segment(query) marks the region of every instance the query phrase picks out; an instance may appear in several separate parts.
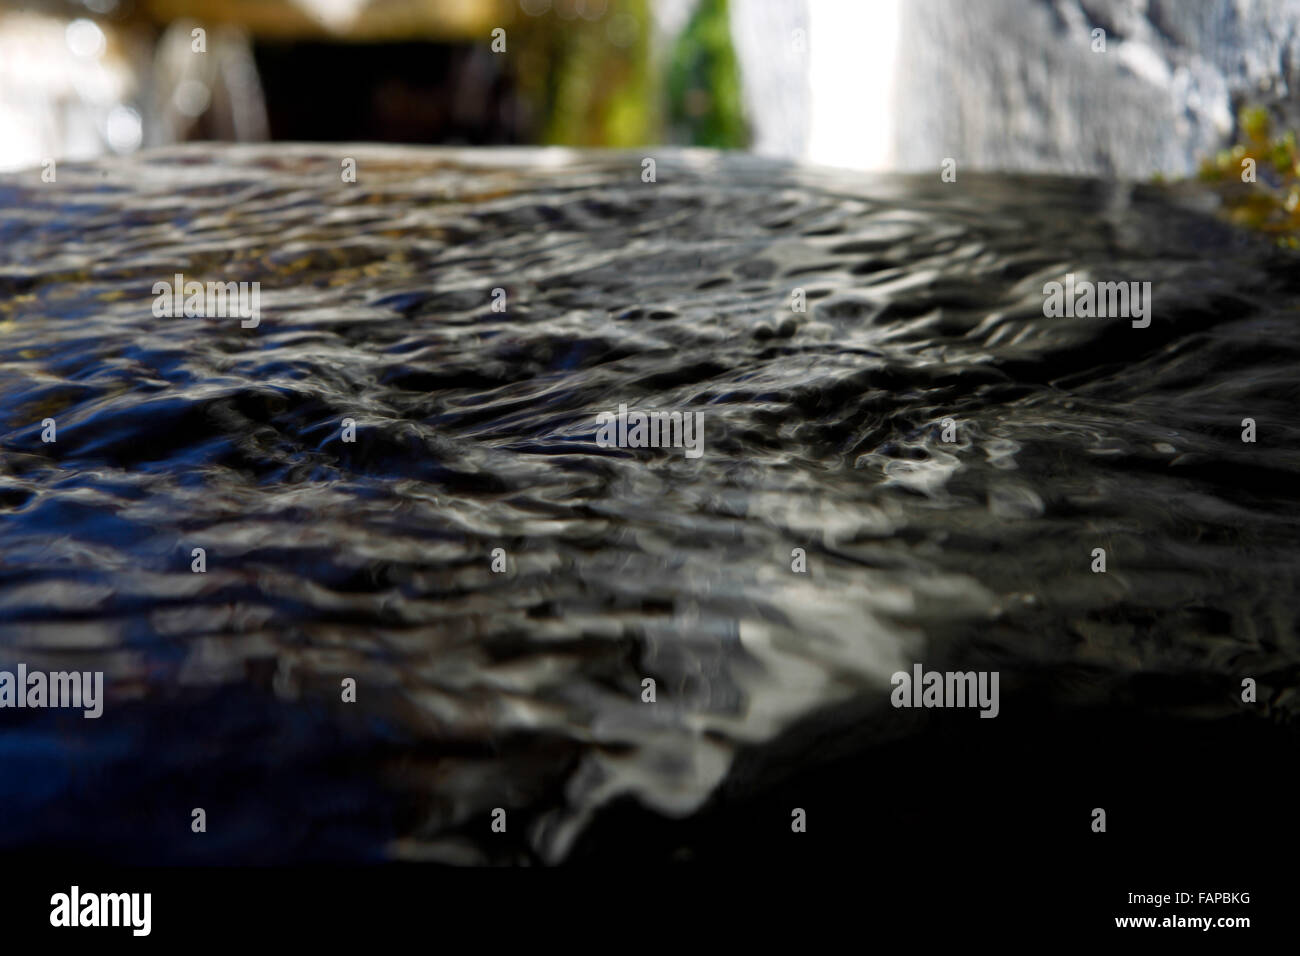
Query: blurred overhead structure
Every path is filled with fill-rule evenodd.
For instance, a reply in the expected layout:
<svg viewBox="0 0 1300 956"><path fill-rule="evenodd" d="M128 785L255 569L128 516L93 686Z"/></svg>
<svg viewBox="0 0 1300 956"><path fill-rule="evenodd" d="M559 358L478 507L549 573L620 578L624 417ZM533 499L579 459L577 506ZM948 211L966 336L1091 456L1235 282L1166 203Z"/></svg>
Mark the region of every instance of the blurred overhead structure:
<svg viewBox="0 0 1300 956"><path fill-rule="evenodd" d="M745 149L755 128L744 115L767 103L782 104L763 126L765 148L803 137L781 131L801 101L786 81L802 54L787 50L789 63L741 77L732 38L736 12L800 0L402 0L33 0L35 11L0 15L0 69L0 168L15 168L189 140L256 140L363 141L461 145L540 144L627 148L666 142ZM789 34L781 20L748 20L752 39ZM29 62L38 48L40 65Z"/></svg>
<svg viewBox="0 0 1300 956"><path fill-rule="evenodd" d="M166 24L179 19L197 20L206 24L238 26L257 38L369 41L413 39L453 42L480 41L495 27L509 27L519 12L518 4L510 0L138 0L141 13L155 23Z"/></svg>

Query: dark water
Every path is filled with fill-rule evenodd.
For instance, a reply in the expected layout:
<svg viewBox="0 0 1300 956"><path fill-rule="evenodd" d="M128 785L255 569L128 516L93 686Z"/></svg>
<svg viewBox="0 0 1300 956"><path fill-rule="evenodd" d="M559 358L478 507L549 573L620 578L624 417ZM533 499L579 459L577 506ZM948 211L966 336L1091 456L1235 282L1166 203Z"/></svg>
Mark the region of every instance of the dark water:
<svg viewBox="0 0 1300 956"><path fill-rule="evenodd" d="M1300 273L1295 260L1215 221L1208 195L1088 181L977 176L874 179L703 154L658 154L658 182L641 183L641 157L360 150L359 183L339 183L340 152L198 148L0 181L0 666L106 671L105 716L0 710L0 850L160 862L394 859L504 862L616 857L625 847L683 859L742 842L737 823L789 833L790 807L880 800L921 827L959 801L935 782L987 758L980 805L1043 825L1133 797L1123 774L1090 791L1083 742L1132 743L1124 773L1160 763L1162 733L1175 753L1234 765L1243 805L1283 799L1269 762L1296 757L1300 466ZM890 709L889 675L913 665L1000 671L1001 717ZM596 414L619 407L704 412L704 454L596 447ZM1044 318L1042 284L1065 275L1153 283L1153 320ZM190 280L261 282L261 321L154 317L152 286L181 272ZM1031 810L1018 798L1042 761L1054 767ZM1186 777L1192 818L1210 778ZM909 790L901 778L931 759L933 775ZM190 834L190 808L207 809L208 834ZM1258 680L1258 703L1240 702L1241 678ZM494 807L509 811L507 834L489 832ZM806 549L809 573L791 573L791 549ZM190 572L193 547L206 548L207 573ZM491 572L492 549L506 549L509 573ZM340 702L344 677L358 681L357 703ZM1107 574L1090 572L1095 547L1107 549ZM657 680L657 703L641 702L642 678ZM57 443L41 443L44 418L57 420ZM1257 421L1258 442L1241 442L1244 417ZM794 288L807 291L807 313L791 311ZM957 442L941 441L942 419L956 421ZM356 443L341 441L343 419L357 421Z"/></svg>

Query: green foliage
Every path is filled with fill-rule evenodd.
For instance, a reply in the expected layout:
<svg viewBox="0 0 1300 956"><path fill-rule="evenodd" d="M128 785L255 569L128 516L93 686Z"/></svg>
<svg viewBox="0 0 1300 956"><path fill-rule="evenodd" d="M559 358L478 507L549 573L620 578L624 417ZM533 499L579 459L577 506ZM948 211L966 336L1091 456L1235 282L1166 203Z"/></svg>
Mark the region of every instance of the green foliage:
<svg viewBox="0 0 1300 956"><path fill-rule="evenodd" d="M518 81L536 117L537 136L544 144L586 147L630 148L658 140L661 123L656 79L650 55L650 14L647 0L621 0L611 11L637 24L628 44L620 47L609 40L610 15L593 22L581 17L565 20L553 15L524 22L520 30Z"/></svg>
<svg viewBox="0 0 1300 956"><path fill-rule="evenodd" d="M731 41L727 0L700 0L689 23L672 50L667 73L667 105L669 128L674 141L723 149L742 149L749 145L749 133L743 114L739 67Z"/></svg>
<svg viewBox="0 0 1300 956"><path fill-rule="evenodd" d="M749 132L743 114L739 65L731 42L727 0L700 0L689 23L662 60L653 56L651 0L616 0L607 16L591 22L584 18L561 19L553 14L520 21L512 35L516 61L516 78L532 115L533 134L543 143L589 147L627 148L665 141L727 149L743 149L749 145ZM610 42L611 21L616 14L622 24L636 24L625 46Z"/></svg>

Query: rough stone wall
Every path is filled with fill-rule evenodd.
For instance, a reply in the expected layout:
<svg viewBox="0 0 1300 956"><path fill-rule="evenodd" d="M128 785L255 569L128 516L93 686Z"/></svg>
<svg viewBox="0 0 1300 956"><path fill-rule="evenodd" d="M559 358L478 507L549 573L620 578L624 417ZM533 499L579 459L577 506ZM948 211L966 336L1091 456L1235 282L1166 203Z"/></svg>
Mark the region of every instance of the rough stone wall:
<svg viewBox="0 0 1300 956"><path fill-rule="evenodd" d="M901 5L895 132L897 166L907 169L937 168L944 157L957 158L960 167L1147 177L1156 172L1183 176L1194 171L1199 158L1232 142L1236 110L1244 104L1264 103L1288 126L1300 126L1300 102L1288 101L1300 75L1300 0L909 0ZM1094 52L1092 37L1095 29L1105 30L1106 52Z"/></svg>

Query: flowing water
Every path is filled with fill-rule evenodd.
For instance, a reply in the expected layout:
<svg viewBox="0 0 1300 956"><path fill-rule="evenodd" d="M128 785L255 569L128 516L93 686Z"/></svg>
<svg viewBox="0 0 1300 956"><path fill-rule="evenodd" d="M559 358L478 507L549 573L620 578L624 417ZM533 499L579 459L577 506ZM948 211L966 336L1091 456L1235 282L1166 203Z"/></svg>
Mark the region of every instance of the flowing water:
<svg viewBox="0 0 1300 956"><path fill-rule="evenodd" d="M0 182L0 666L105 671L105 713L0 710L0 848L151 862L314 860L558 861L618 852L620 837L681 820L679 855L705 852L708 837L689 828L830 768L866 768L888 781L891 749L959 725L970 742L1032 710L1037 721L1127 710L1273 742L1295 756L1300 495L1300 282L1295 259L1215 220L1211 195L1185 190L1044 177L872 178L710 153L657 152L657 182L642 182L640 155L359 148L357 183L341 183L338 150L199 146ZM1000 718L891 709L889 676L914 664L1001 672ZM1152 282L1152 322L1043 316L1043 283L1065 276ZM619 408L704 413L703 453L598 446L596 415ZM155 316L153 286L180 273L194 281L261 282L260 320ZM191 838L190 808L206 808L210 832ZM489 831L494 807L511 815L506 835ZM1241 678L1258 681L1258 703L1241 703ZM1035 758L1001 744L1007 766ZM1106 549L1107 573L1092 573L1094 548ZM356 679L356 703L341 701L343 679ZM1242 442L1243 418L1255 419L1258 441ZM807 573L791 571L794 548L806 551ZM43 419L56 420L57 442L42 442ZM641 700L645 677L657 681L656 703Z"/></svg>

